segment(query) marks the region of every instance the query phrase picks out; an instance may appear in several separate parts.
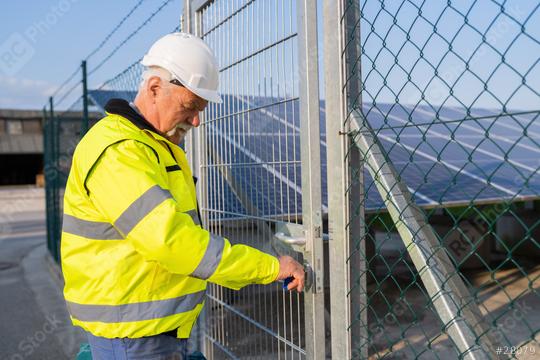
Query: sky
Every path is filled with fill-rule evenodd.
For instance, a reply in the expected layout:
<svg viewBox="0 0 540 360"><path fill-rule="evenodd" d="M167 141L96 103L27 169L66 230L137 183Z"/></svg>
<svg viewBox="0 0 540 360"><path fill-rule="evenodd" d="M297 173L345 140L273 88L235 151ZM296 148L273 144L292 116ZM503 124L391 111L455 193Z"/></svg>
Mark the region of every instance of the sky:
<svg viewBox="0 0 540 360"><path fill-rule="evenodd" d="M451 9L443 0L377 1L363 1L361 30L364 55L362 59L362 74L366 90L362 100L384 102L419 103L423 92L428 102L456 106L464 105L499 109L504 102L514 109L540 109L540 101L536 93L521 85L522 78L517 73L527 73L527 85L538 92L540 85L540 45L536 39L540 39L540 12L537 0L509 0L505 2L505 11L520 22L526 22L526 31L529 37L523 35L518 24L508 16L500 14L500 0L453 0ZM0 108L17 108L40 109L59 86L80 67L80 63L91 53L140 0L107 1L101 0L34 0L5 2L0 13ZM131 35L153 12L165 3L164 8L140 31L134 35L101 67L89 77L89 89L96 88L142 57L151 44L162 35L171 31L179 24L184 0L145 0L133 13L113 36L88 59L88 68L90 72L125 39ZM481 45L482 37L473 27L485 35L491 46ZM498 51L506 54L506 63L501 66ZM459 56L470 59L470 70L466 71L464 62ZM465 25L459 12L468 13L469 23ZM440 38L452 39L452 51L448 51L448 45ZM68 98L60 107L68 107L73 100ZM433 36L433 28L429 22L437 24L437 35ZM449 90L448 84L452 85L454 95L448 98ZM424 45L420 62L418 45ZM278 0L259 0L255 3L265 3ZM418 17L418 7L421 3L422 17ZM399 59L399 67L394 62L396 53ZM72 84L82 76L78 72ZM321 95L324 96L324 87L321 83ZM397 19L401 29L392 22ZM411 36L407 45L406 32ZM80 89L75 89L73 94L80 94ZM483 91L485 83L490 92Z"/></svg>
<svg viewBox="0 0 540 360"><path fill-rule="evenodd" d="M362 102L395 102L414 104L440 104L464 108L473 107L487 108L499 111L505 105L511 110L540 110L540 72L540 11L538 0L455 0L451 1L431 0L410 0L406 1L362 1L361 35L362 39L362 74L366 90L363 94Z"/></svg>
<svg viewBox="0 0 540 360"><path fill-rule="evenodd" d="M135 0L109 1L101 0L34 0L30 1L4 1L0 13L0 108L41 109L58 86L79 68L82 60L88 56L139 1ZM98 86L141 57L153 42L179 24L184 0L171 0L147 26L135 35L102 67L89 80L89 89ZM143 22L153 12L163 4L165 0L146 0L98 52L88 60L88 70L92 69Z"/></svg>

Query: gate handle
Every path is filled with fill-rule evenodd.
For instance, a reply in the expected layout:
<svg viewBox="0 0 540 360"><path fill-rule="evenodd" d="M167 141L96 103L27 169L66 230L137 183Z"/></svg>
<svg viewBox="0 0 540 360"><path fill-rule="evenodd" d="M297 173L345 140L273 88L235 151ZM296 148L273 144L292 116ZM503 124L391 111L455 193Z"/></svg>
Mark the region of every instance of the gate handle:
<svg viewBox="0 0 540 360"><path fill-rule="evenodd" d="M279 232L274 235L277 240L282 243L289 245L296 245L305 246L306 244L306 239L303 237L292 237L287 235L282 232Z"/></svg>

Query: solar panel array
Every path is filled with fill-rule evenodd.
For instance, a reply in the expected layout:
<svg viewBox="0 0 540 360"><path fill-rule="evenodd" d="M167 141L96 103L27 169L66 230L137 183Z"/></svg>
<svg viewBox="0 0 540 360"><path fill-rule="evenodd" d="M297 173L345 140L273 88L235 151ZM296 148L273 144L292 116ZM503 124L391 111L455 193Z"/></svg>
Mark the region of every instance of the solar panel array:
<svg viewBox="0 0 540 360"><path fill-rule="evenodd" d="M435 109L425 106L407 107L390 104L365 104L363 112L395 166L402 180L406 183L418 204L422 206L443 206L467 204L472 200L477 203L532 199L540 195L540 177L538 173L540 162L540 120L538 112L514 112L511 116L484 109L471 109L468 115L456 108L446 107ZM210 157L218 157L227 165L235 184L228 183L219 167L208 166L209 208L223 209L219 215L220 219L231 219L244 216L275 217L286 214L301 214L301 182L299 162L293 159L300 159L298 99L283 99L276 104L275 99L249 96L243 97L224 95L224 103L217 108L218 112L207 126L207 135L217 147L208 150ZM94 105L102 109L108 99L116 97L132 100L136 92L124 91L93 90L88 93ZM366 170L367 211L385 207ZM321 136L323 205L326 211L327 198L326 183L326 136L323 130ZM324 102L320 102L321 128L325 129ZM250 121L240 121L248 117Z"/></svg>

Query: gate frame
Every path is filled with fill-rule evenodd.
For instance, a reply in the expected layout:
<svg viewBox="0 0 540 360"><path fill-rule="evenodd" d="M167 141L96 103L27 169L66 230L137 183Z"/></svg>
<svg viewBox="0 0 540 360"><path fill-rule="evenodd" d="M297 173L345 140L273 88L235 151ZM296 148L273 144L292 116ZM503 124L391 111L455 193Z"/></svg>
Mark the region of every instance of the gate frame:
<svg viewBox="0 0 540 360"><path fill-rule="evenodd" d="M321 150L321 141L319 107L319 83L317 21L317 1L305 0L297 0L298 39L299 97L300 135L302 188L302 222L306 238L304 256L312 267L314 280L311 288L304 292L306 355L307 359L325 359L325 327L323 239L322 204L321 162L320 156Z"/></svg>
<svg viewBox="0 0 540 360"><path fill-rule="evenodd" d="M296 0L297 9L299 89L301 169L302 177L302 220L306 242L303 254L313 270L314 277L311 288L304 291L305 341L306 359L326 359L325 340L324 270L323 251L323 238L321 164L320 154L321 150L319 108L319 79L317 25L317 5L311 0ZM207 199L206 192L206 181L198 169L206 147L201 138L203 134L199 129L192 129L186 140L186 148L193 150L188 153L188 160L194 175L201 178L196 194L203 202ZM202 36L201 10L215 0L184 0L183 31ZM210 353L204 335L198 334L200 347ZM203 331L206 327L204 308L200 318Z"/></svg>

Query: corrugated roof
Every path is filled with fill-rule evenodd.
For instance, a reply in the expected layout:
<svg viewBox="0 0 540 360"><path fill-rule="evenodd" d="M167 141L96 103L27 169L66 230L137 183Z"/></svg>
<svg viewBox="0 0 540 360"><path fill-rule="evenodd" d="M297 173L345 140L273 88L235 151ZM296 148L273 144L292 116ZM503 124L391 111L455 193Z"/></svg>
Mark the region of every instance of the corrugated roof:
<svg viewBox="0 0 540 360"><path fill-rule="evenodd" d="M43 153L43 136L40 134L22 134L18 135L8 134L0 134L0 154L30 154Z"/></svg>
<svg viewBox="0 0 540 360"><path fill-rule="evenodd" d="M41 119L43 116L43 110L30 110L8 109L0 109L0 118L5 119L16 119L20 120L31 119Z"/></svg>

